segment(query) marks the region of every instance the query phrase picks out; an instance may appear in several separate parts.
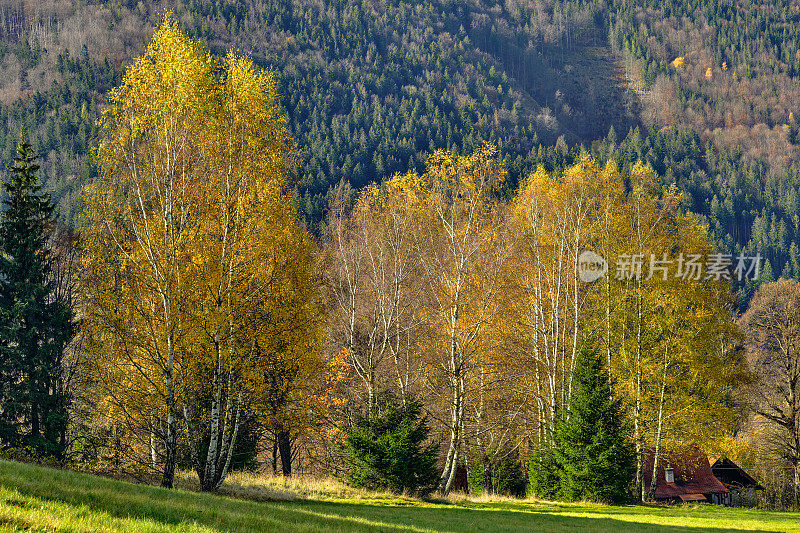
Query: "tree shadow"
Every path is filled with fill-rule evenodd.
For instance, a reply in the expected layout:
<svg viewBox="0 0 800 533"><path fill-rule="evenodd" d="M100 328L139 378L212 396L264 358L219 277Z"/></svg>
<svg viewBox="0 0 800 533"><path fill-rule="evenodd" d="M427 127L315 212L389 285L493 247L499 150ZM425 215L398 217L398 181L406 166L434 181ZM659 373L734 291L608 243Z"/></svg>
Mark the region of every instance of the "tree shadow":
<svg viewBox="0 0 800 533"><path fill-rule="evenodd" d="M627 507L609 507L605 509L586 509L582 507L550 506L543 508L529 504L511 504L515 510L504 510L508 504L488 504L483 508L453 507L398 507L388 514L385 507L359 503L333 504L315 502L310 512L317 512L324 509L324 514L350 519L362 517L381 516L381 521L392 526L403 526L429 530L447 532L499 531L508 532L552 531L563 532L606 532L635 531L658 532L735 532L744 533L757 530L695 526L666 525L637 522L606 516L615 512L624 513ZM572 516L559 513L594 514L602 516ZM645 513L640 515L644 518L649 515Z"/></svg>
<svg viewBox="0 0 800 533"><path fill-rule="evenodd" d="M680 519L700 515L697 511L687 510L686 516L675 515L674 510L633 506L577 506L566 504L513 502L449 505L422 503L413 505L408 502L328 501L258 502L202 493L196 493L128 483L82 474L0 462L0 485L16 490L23 495L73 506L82 506L119 518L136 518L147 519L169 526L192 523L223 531L440 531L444 532L481 531L579 531L608 532L631 531L665 532L676 531L742 532L748 530L648 524L633 521L639 514L644 520L650 515ZM626 519L616 518L614 514L627 515ZM713 511L705 519L714 517Z"/></svg>

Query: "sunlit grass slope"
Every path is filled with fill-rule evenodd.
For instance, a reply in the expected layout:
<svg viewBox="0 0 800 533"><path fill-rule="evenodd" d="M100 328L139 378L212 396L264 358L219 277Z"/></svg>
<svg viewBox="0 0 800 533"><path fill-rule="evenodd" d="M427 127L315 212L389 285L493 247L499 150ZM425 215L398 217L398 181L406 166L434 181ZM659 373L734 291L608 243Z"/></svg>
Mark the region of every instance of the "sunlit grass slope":
<svg viewBox="0 0 800 533"><path fill-rule="evenodd" d="M326 494L324 490L310 491L307 497L281 502L252 501L180 490L170 490L122 482L94 476L0 461L0 531L62 531L125 532L186 531L199 532L222 531L426 531L551 531L555 532L686 531L800 531L800 513L783 513L730 509L706 505L689 508L652 508L640 506L611 506L505 501L478 501L458 500L436 503L377 495L373 499L363 492L345 498Z"/></svg>

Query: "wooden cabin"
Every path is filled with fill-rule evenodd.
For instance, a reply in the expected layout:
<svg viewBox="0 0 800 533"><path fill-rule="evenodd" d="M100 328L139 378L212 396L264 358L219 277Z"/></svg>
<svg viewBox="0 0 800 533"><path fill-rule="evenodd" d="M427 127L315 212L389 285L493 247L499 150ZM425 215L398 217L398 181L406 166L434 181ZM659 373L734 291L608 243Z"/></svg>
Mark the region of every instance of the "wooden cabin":
<svg viewBox="0 0 800 533"><path fill-rule="evenodd" d="M654 500L671 503L690 502L705 502L734 507L751 507L757 505L757 491L764 489L753 478L737 465L727 458L715 458L712 464L704 453L696 446L688 446L681 449L660 454ZM649 493L652 479L654 459L653 451L649 450L645 455L643 475L646 493Z"/></svg>
<svg viewBox="0 0 800 533"><path fill-rule="evenodd" d="M728 493L716 495L712 499L712 503L735 507L755 507L758 502L758 490L765 490L757 481L740 467L728 458L723 457L713 460L711 467L712 472L717 479L728 489Z"/></svg>
<svg viewBox="0 0 800 533"><path fill-rule="evenodd" d="M707 457L697 446L688 446L680 450L667 452L660 454L657 472L655 493L653 497L656 501L672 503L689 502L713 502L717 495L727 494L728 490L714 475ZM653 476L654 455L651 449L645 455L643 476L644 480L645 492L649 493Z"/></svg>

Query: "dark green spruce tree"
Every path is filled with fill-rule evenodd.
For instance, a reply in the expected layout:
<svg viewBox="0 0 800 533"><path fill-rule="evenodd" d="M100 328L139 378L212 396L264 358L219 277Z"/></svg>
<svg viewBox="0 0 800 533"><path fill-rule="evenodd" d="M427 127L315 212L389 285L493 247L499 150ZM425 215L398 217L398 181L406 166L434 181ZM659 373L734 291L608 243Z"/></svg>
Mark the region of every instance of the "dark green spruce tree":
<svg viewBox="0 0 800 533"><path fill-rule="evenodd" d="M400 405L391 396L380 395L378 399L377 412L371 416L360 416L346 433L343 449L349 468L347 482L354 486L398 492L408 491L422 495L429 493L435 486L439 475L435 465L439 447L435 443L425 444L430 430L422 413L420 403L412 399Z"/></svg>
<svg viewBox="0 0 800 533"><path fill-rule="evenodd" d="M5 190L4 211L0 220L0 349L0 364L2 378L0 439L6 447L31 447L39 456L62 457L66 444L67 414L69 399L63 380L63 354L75 331L71 305L59 292L53 278L54 255L48 245L55 226L52 203L37 177L36 156L23 131Z"/></svg>
<svg viewBox="0 0 800 533"><path fill-rule="evenodd" d="M529 467L530 487L533 493L541 497L569 500L585 500L610 503L621 503L629 500L634 471L634 454L628 439L620 402L613 398L610 377L597 350L586 346L578 355L573 376L573 393L567 411L561 414L554 433L554 444L552 448L537 451L532 457Z"/></svg>
<svg viewBox="0 0 800 533"><path fill-rule="evenodd" d="M567 500L586 500L613 503L624 502L630 498L630 488L634 472L634 456L623 421L621 403L613 398L610 377L597 351L586 346L579 354L573 376L573 393L569 406L569 414L561 419L556 430L555 460L560 466L560 495Z"/></svg>

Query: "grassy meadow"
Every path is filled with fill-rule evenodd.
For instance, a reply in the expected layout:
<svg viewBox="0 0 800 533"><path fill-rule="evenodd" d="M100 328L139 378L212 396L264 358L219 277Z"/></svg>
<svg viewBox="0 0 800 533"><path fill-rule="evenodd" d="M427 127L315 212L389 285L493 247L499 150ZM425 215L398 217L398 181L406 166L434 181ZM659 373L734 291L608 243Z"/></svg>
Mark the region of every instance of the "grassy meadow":
<svg viewBox="0 0 800 533"><path fill-rule="evenodd" d="M4 461L0 461L0 531L118 532L162 532L270 531L293 532L345 531L485 532L500 531L604 532L637 531L667 532L800 531L800 514L724 508L708 505L666 508L639 506L608 506L588 504L567 504L501 499L472 499L456 496L441 501L426 501L354 490L330 481L284 480L269 477L233 476L224 489L227 495L204 494L187 489L170 490L83 474ZM182 486L190 487L189 475L181 479Z"/></svg>

